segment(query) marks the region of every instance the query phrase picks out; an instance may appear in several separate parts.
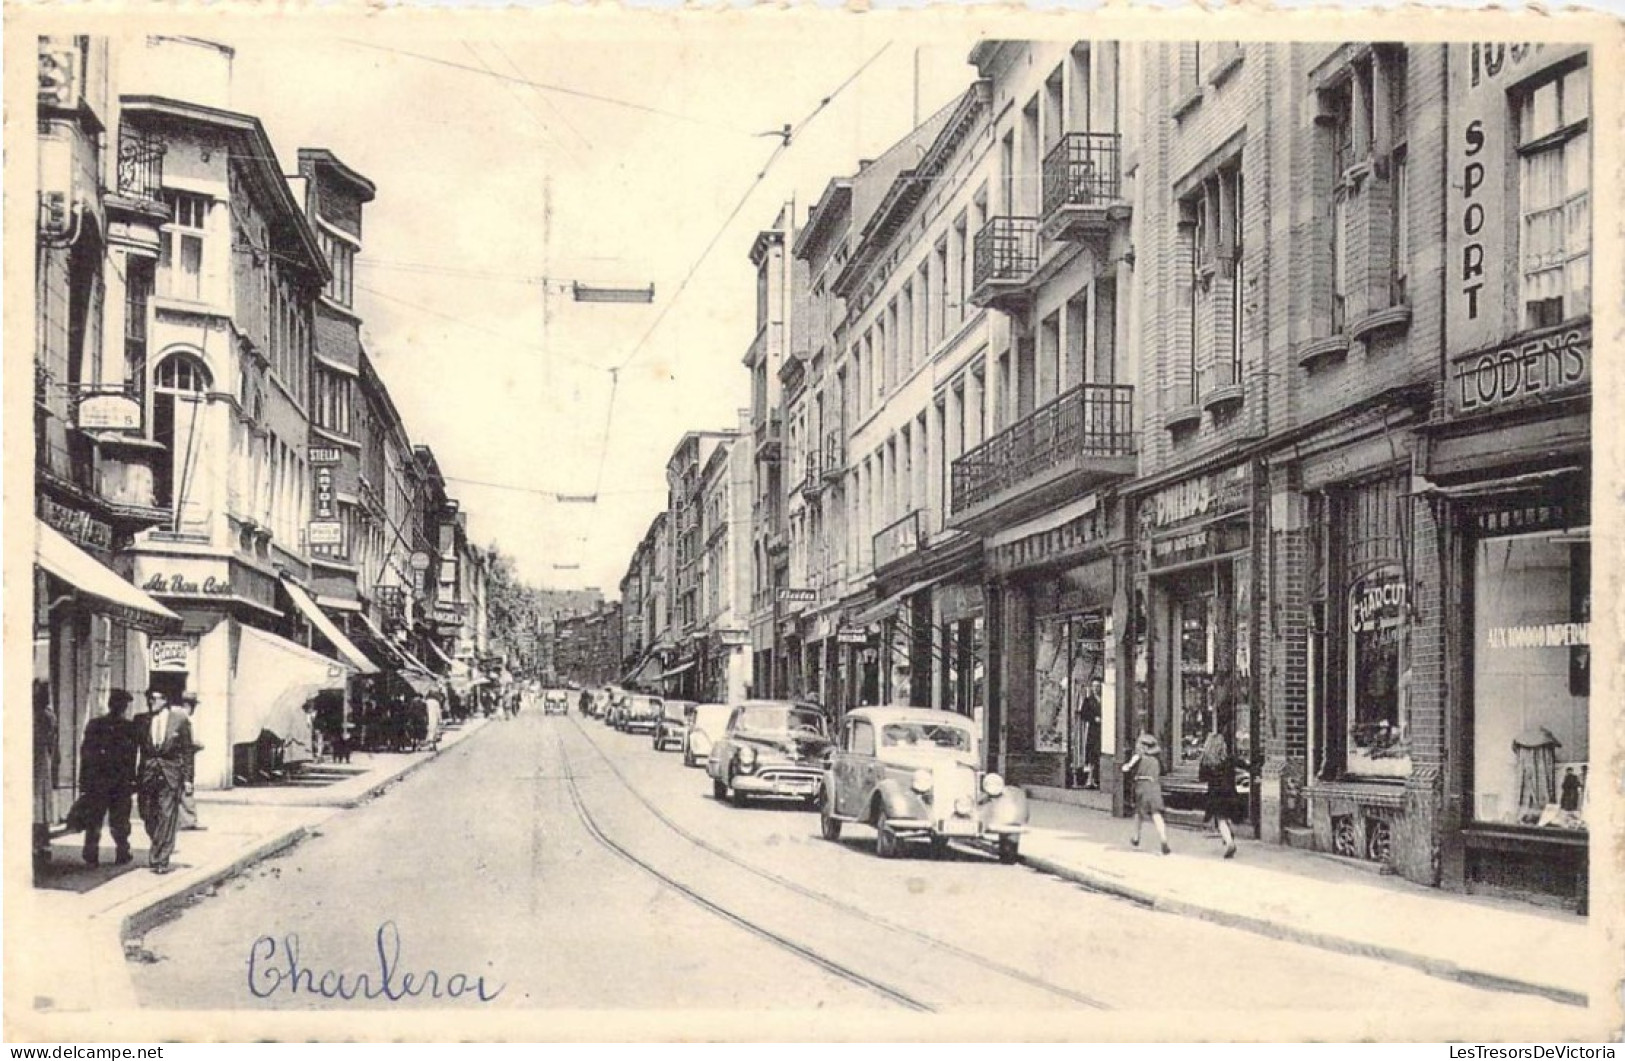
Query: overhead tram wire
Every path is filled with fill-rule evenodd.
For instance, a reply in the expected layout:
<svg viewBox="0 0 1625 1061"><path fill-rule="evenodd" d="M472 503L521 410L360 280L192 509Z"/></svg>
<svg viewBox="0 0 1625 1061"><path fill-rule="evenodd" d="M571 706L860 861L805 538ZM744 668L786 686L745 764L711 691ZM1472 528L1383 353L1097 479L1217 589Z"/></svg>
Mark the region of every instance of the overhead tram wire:
<svg viewBox="0 0 1625 1061"><path fill-rule="evenodd" d="M516 347L538 351L565 363L596 372L605 372L614 370L582 359L568 356L508 334L491 329L466 319L430 309L425 306L396 297L358 283L356 289L436 318L460 325L505 341Z"/></svg>
<svg viewBox="0 0 1625 1061"><path fill-rule="evenodd" d="M528 86L539 91L556 93L712 128L739 136L754 136L752 132L695 116L559 85L536 81L528 78L504 74L493 69L469 65L438 57L404 50L355 39L342 39L345 43L372 50L398 55L479 75Z"/></svg>
<svg viewBox="0 0 1625 1061"><path fill-rule="evenodd" d="M785 127L780 135L781 139L756 176L692 265L658 315L617 368L616 373L628 367L639 355L672 308L686 290L695 275L776 162L789 148L793 140L886 52L890 45L889 40L821 100L800 122ZM595 494L601 489L615 407L616 390L612 387L606 421L604 437L595 478Z"/></svg>

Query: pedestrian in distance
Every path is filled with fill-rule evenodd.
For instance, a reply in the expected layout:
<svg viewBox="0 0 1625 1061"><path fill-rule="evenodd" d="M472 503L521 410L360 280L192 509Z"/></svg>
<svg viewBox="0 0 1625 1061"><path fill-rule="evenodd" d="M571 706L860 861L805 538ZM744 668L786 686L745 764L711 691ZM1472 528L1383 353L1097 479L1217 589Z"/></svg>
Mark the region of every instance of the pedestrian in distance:
<svg viewBox="0 0 1625 1061"><path fill-rule="evenodd" d="M1143 822L1148 816L1152 821L1161 842L1161 852L1166 855L1171 853L1164 816L1164 802L1161 781L1162 772L1161 749L1155 736L1148 731L1141 734L1136 743L1133 755L1123 767L1123 772L1132 774L1134 783L1135 831L1130 844L1139 847Z"/></svg>
<svg viewBox="0 0 1625 1061"><path fill-rule="evenodd" d="M137 783L140 812L150 842L149 865L154 873L166 874L172 870L171 863L179 821L181 796L193 788L193 743L190 722L185 712L171 705L165 692L152 687L147 693L150 711L137 720L140 743L140 760Z"/></svg>
<svg viewBox="0 0 1625 1061"><path fill-rule="evenodd" d="M1225 735L1233 725L1234 709L1228 683L1223 683L1216 697L1216 729L1205 742L1198 765L1199 777L1207 786L1204 824L1214 823L1225 845L1223 858L1233 858L1237 850L1230 821L1236 804L1235 764Z"/></svg>
<svg viewBox="0 0 1625 1061"><path fill-rule="evenodd" d="M195 796L193 786L189 785L182 791L179 829L186 831L202 831L207 829L199 821ZM195 739L195 717L200 703L198 695L193 692L187 692L181 696L181 707L192 726L192 732ZM195 761L197 753L205 747L193 739L192 746L192 775L195 779Z"/></svg>
<svg viewBox="0 0 1625 1061"><path fill-rule="evenodd" d="M115 864L124 864L133 860L130 845L132 799L135 789L141 741L139 727L126 715L134 697L125 689L113 689L108 698L108 713L93 719L87 725L80 753L81 772L80 785L85 827L82 855L85 864L98 865L102 822L106 819L115 844Z"/></svg>

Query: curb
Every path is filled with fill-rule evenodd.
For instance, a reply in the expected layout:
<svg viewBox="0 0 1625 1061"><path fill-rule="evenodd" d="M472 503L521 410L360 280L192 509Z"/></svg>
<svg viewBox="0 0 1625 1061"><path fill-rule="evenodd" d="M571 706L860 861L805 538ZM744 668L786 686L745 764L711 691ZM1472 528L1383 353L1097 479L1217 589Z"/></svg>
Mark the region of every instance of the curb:
<svg viewBox="0 0 1625 1061"><path fill-rule="evenodd" d="M164 921L198 894L270 857L296 846L311 835L311 830L319 823L296 826L283 834L275 836L239 855L224 866L208 871L201 877L124 915L120 920L118 935L120 945L142 936ZM339 802L315 805L310 809L325 809L332 813L357 807L453 748L460 746L468 737L462 737L452 744L438 747L429 754L412 762L399 772L373 784L362 793Z"/></svg>
<svg viewBox="0 0 1625 1061"><path fill-rule="evenodd" d="M1086 889L1130 901L1152 910L1202 920L1266 937L1353 956L1370 958L1412 968L1431 976L1479 988L1540 996L1562 1004L1584 1007L1589 1005L1588 995L1568 989L1463 967L1455 963L1395 948L1302 929L1278 922L1168 898L1137 889L1044 857L1022 854L1022 863L1037 871L1075 883Z"/></svg>
<svg viewBox="0 0 1625 1061"><path fill-rule="evenodd" d="M310 835L310 826L301 825L268 840L245 852L223 866L206 872L204 876L123 916L119 926L119 938L121 943L140 937L167 919L194 896L260 862L297 845Z"/></svg>

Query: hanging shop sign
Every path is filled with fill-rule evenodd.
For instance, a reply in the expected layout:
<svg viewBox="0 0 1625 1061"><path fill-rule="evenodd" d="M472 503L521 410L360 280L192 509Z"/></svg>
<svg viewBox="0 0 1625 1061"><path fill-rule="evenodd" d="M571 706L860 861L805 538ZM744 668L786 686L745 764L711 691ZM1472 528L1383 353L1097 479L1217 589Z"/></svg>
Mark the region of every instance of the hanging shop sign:
<svg viewBox="0 0 1625 1061"><path fill-rule="evenodd" d="M148 668L150 672L189 672L195 669L192 664L193 642L185 638L176 639L154 638L149 641Z"/></svg>
<svg viewBox="0 0 1625 1061"><path fill-rule="evenodd" d="M747 629L719 629L716 633L717 639L720 644L726 646L741 646L749 643L749 633Z"/></svg>
<svg viewBox="0 0 1625 1061"><path fill-rule="evenodd" d="M317 447L313 446L308 449L308 463L313 466L328 466L340 463L341 457L341 450L336 447Z"/></svg>
<svg viewBox="0 0 1625 1061"><path fill-rule="evenodd" d="M777 599L782 602L815 602L818 597L816 589L782 587L777 590Z"/></svg>
<svg viewBox="0 0 1625 1061"><path fill-rule="evenodd" d="M92 393L81 398L76 407L76 421L78 429L87 431L140 432L143 426L143 412L141 403L121 391L116 393Z"/></svg>
<svg viewBox="0 0 1625 1061"><path fill-rule="evenodd" d="M869 642L870 636L867 630L859 627L843 626L838 631L836 635L837 643L845 645L864 645Z"/></svg>
<svg viewBox="0 0 1625 1061"><path fill-rule="evenodd" d="M1229 513L1245 511L1248 505L1251 479L1249 466L1244 464L1183 481L1150 495L1140 504L1141 522L1154 530Z"/></svg>
<svg viewBox="0 0 1625 1061"><path fill-rule="evenodd" d="M342 523L334 520L314 520L307 525L307 540L309 545L321 547L341 547L344 539Z"/></svg>
<svg viewBox="0 0 1625 1061"><path fill-rule="evenodd" d="M98 519L83 511L65 506L41 494L37 508L37 514L41 520L78 545L106 551L111 549L113 541L113 528L110 524Z"/></svg>
<svg viewBox="0 0 1625 1061"><path fill-rule="evenodd" d="M1451 363L1447 402L1452 415L1467 415L1528 404L1589 387L1592 361L1592 329L1589 319L1573 324L1524 334L1509 342L1454 358Z"/></svg>

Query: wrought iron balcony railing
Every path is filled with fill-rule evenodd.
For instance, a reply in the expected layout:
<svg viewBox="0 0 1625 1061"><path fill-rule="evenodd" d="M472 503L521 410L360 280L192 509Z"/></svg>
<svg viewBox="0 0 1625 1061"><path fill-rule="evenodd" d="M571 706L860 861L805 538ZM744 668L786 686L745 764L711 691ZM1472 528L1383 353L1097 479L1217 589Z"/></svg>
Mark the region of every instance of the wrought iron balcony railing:
<svg viewBox="0 0 1625 1061"><path fill-rule="evenodd" d="M1103 206L1121 199L1120 158L1120 138L1117 133L1067 133L1045 157L1042 173L1043 213L1046 218L1065 206Z"/></svg>
<svg viewBox="0 0 1625 1061"><path fill-rule="evenodd" d="M1025 281L1036 269L1038 261L1038 220L1031 217L997 216L989 219L976 237L974 243L973 282L975 287L981 288L990 283Z"/></svg>
<svg viewBox="0 0 1625 1061"><path fill-rule="evenodd" d="M780 459L782 444L782 414L776 410L771 410L756 424L754 433L755 445L755 456L758 461L775 462Z"/></svg>
<svg viewBox="0 0 1625 1061"><path fill-rule="evenodd" d="M163 161L167 146L159 139L148 134L121 129L119 140L116 193L122 196L158 202L162 200Z"/></svg>
<svg viewBox="0 0 1625 1061"><path fill-rule="evenodd" d="M837 429L825 434L820 470L823 477L831 481L839 480L844 473L846 465L846 439L844 430Z"/></svg>
<svg viewBox="0 0 1625 1061"><path fill-rule="evenodd" d="M1127 385L1086 383L1066 392L1009 428L993 436L953 462L951 512L956 516L1081 459L1132 457L1137 450L1133 416L1133 387Z"/></svg>

